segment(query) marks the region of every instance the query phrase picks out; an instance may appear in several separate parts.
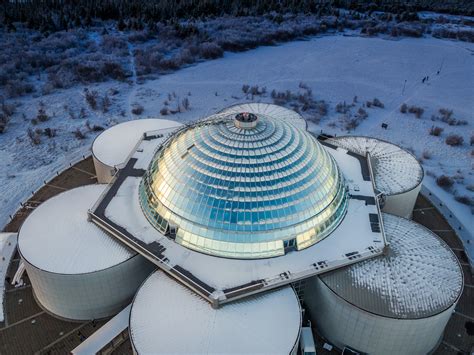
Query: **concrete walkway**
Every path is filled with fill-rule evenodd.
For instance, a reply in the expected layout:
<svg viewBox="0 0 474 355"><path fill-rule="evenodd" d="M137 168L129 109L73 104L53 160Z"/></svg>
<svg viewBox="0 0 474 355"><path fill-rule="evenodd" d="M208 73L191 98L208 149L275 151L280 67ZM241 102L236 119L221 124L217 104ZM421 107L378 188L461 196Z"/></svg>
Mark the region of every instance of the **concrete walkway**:
<svg viewBox="0 0 474 355"><path fill-rule="evenodd" d="M96 354L112 341L122 332L127 329L131 307L131 303L115 316L83 342L70 352L73 354L82 355Z"/></svg>

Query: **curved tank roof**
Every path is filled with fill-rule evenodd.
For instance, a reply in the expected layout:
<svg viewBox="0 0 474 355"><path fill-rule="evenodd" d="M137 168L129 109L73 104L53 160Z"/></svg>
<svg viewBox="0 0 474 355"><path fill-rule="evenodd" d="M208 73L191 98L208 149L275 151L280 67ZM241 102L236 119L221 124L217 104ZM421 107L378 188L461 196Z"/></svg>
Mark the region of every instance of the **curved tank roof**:
<svg viewBox="0 0 474 355"><path fill-rule="evenodd" d="M378 190L387 195L393 195L409 191L421 184L423 177L423 169L415 157L410 153L396 145L379 139L359 136L342 136L328 139L327 142L350 151L364 156L369 152L372 159L372 163L375 177L375 183Z"/></svg>
<svg viewBox="0 0 474 355"><path fill-rule="evenodd" d="M88 220L87 210L94 204L105 189L105 185L88 185L64 192L46 201L37 207L24 222L20 229L18 239L18 247L22 256L26 261L39 269L54 273L65 274L77 274L94 272L108 268L128 260L136 254L109 236L101 229Z"/></svg>
<svg viewBox="0 0 474 355"><path fill-rule="evenodd" d="M171 279L161 271L157 271L146 280L135 296L131 309L129 329L131 341L137 354L225 354L229 353L242 354L290 354L298 339L301 322L299 302L292 288L288 287L224 305L216 310L209 303L180 284Z"/></svg>
<svg viewBox="0 0 474 355"><path fill-rule="evenodd" d="M162 119L140 119L123 122L107 129L97 136L92 145L92 152L95 158L104 164L112 167L122 164L126 159L140 138L145 132L163 129L178 128L181 124L174 121Z"/></svg>
<svg viewBox="0 0 474 355"><path fill-rule="evenodd" d="M240 104L236 104L220 111L217 115L226 114L237 114L243 112L253 113L259 115L259 114L269 116L275 118L284 120L286 122L291 123L297 127L301 129L306 130L306 122L304 118L298 113L292 110L278 105L266 103L244 103Z"/></svg>
<svg viewBox="0 0 474 355"><path fill-rule="evenodd" d="M280 119L260 114L245 127L241 127L242 121L236 119L236 114L229 114L205 121L201 121L177 132L157 153L140 187L140 200L146 216L155 227L165 233L169 227L177 226L176 241L189 248L213 255L242 258L257 258L283 255L285 247L296 247L296 237L308 247L327 236L338 224L344 214L346 206L346 194L342 176L334 160L312 135Z"/></svg>
<svg viewBox="0 0 474 355"><path fill-rule="evenodd" d="M446 243L433 233L418 223L390 214L383 213L383 221L389 245L388 255L378 257L364 261L321 275L321 279L331 290L344 299L357 307L378 315L394 318L403 318L414 319L428 317L444 311L456 302L462 292L463 284L463 274L457 259Z"/></svg>

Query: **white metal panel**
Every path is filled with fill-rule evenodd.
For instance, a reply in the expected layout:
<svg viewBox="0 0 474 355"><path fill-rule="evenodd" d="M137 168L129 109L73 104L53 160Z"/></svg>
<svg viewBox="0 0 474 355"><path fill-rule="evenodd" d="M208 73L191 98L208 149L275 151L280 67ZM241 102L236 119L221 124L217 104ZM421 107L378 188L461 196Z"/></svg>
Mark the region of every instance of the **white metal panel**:
<svg viewBox="0 0 474 355"><path fill-rule="evenodd" d="M38 269L24 260L26 267L27 273L31 281L36 299L44 309L59 317L74 320L83 320L98 319L114 315L130 302L141 283L153 271L154 266L141 256L137 255L126 261L107 269L85 274L57 274Z"/></svg>
<svg viewBox="0 0 474 355"><path fill-rule="evenodd" d="M133 302L130 318L130 338L135 352L142 354L158 353L163 354L224 354L228 353L243 354L293 354L298 345L301 323L301 312L298 300L293 289L288 287L224 305L216 310L209 303L162 272L158 271L149 277L138 292Z"/></svg>
<svg viewBox="0 0 474 355"><path fill-rule="evenodd" d="M306 304L314 324L325 338L334 345L341 349L347 346L359 351L370 354L394 355L399 354L427 354L436 347L443 333L445 327L454 309L455 304L441 313L430 317L417 319L399 319L384 317L369 313L358 308L345 301L328 288L318 277L314 277L307 285L306 296Z"/></svg>
<svg viewBox="0 0 474 355"><path fill-rule="evenodd" d="M385 196L385 204L381 211L393 214L402 217L411 219L414 207L420 190L422 185L420 184L413 189L406 192L398 194L388 195Z"/></svg>

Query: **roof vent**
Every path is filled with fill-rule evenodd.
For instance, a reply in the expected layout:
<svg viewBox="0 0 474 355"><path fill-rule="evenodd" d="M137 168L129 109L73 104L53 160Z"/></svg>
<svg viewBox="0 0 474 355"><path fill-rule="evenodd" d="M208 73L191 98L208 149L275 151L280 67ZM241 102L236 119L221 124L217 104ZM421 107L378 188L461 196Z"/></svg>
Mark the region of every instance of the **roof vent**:
<svg viewBox="0 0 474 355"><path fill-rule="evenodd" d="M252 113L244 112L240 113L239 113L235 116L234 123L237 128L244 129L251 129L257 126L258 119L256 115Z"/></svg>

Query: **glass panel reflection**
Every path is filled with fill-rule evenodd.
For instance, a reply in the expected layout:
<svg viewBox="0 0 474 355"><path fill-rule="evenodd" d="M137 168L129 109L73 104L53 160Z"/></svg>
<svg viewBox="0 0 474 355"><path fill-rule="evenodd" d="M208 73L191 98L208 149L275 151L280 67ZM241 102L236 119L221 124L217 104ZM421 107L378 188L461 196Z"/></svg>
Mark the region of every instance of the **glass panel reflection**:
<svg viewBox="0 0 474 355"><path fill-rule="evenodd" d="M309 247L329 235L344 217L347 206L347 197L343 179L334 160L310 134L283 120L258 114L257 126L251 129L242 129L234 126L234 114L210 121L196 123L181 130L158 150L140 185L140 203L146 217L155 228L163 233L167 233L170 224L177 227L175 241L191 249L214 255L237 258L259 258L276 256L285 254L284 241L296 240L296 248L300 250Z"/></svg>

